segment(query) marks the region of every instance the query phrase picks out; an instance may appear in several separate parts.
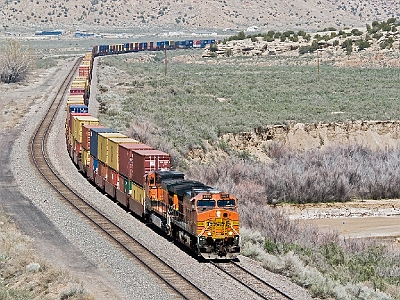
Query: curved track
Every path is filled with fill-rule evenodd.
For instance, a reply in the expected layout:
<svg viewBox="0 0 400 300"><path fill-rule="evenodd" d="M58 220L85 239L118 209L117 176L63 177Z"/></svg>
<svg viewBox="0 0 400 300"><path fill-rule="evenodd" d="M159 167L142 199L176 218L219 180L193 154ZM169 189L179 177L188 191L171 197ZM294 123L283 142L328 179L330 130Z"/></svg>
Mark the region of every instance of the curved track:
<svg viewBox="0 0 400 300"><path fill-rule="evenodd" d="M217 268L240 283L244 286L249 290L255 294L255 298L267 299L272 300L294 300L294 299L263 279L256 275L252 273L238 264L234 262L226 263L215 263L211 263Z"/></svg>
<svg viewBox="0 0 400 300"><path fill-rule="evenodd" d="M69 87L81 60L79 59L59 89L46 115L41 121L38 127L33 134L31 141L31 159L36 168L52 188L60 195L60 199L71 206L75 210L82 214L96 228L112 242L128 253L132 259L139 262L169 287L172 292L185 299L211 299L208 295L201 290L146 248L140 243L86 202L71 188L64 183L52 166L46 153L46 143L48 134L58 110L62 107L63 101L65 94L69 92Z"/></svg>

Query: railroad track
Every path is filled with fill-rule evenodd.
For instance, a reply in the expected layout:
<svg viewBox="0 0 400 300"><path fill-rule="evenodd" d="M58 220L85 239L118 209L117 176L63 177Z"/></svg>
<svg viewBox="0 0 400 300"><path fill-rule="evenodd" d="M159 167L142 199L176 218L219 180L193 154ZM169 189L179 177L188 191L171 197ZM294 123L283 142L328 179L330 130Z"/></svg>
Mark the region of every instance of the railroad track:
<svg viewBox="0 0 400 300"><path fill-rule="evenodd" d="M235 262L224 263L220 263L212 262L214 266L241 284L255 295L255 299L259 298L263 299L276 300L295 300L293 298L258 276L252 273Z"/></svg>
<svg viewBox="0 0 400 300"><path fill-rule="evenodd" d="M46 147L47 140L50 129L58 111L63 105L63 101L65 94L69 92L69 88L70 84L73 79L81 60L77 60L76 63L60 87L46 115L42 120L33 134L30 143L31 161L50 186L60 195L60 199L82 215L110 241L128 253L130 258L138 262L162 281L174 293L184 299L212 299L210 297L178 272L159 258L143 245L111 221L83 199L70 187L65 184L54 169L48 158Z"/></svg>

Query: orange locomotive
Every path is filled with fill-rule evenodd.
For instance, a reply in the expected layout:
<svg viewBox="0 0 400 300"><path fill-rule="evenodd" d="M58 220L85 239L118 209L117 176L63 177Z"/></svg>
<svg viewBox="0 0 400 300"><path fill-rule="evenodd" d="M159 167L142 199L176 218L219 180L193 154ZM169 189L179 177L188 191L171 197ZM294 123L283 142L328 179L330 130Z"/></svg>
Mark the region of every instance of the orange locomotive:
<svg viewBox="0 0 400 300"><path fill-rule="evenodd" d="M146 181L145 215L150 221L176 239L206 259L233 259L240 253L239 240L239 223L238 204L236 198L224 192L218 191L197 181L184 180L184 174L174 171L154 171L147 174Z"/></svg>

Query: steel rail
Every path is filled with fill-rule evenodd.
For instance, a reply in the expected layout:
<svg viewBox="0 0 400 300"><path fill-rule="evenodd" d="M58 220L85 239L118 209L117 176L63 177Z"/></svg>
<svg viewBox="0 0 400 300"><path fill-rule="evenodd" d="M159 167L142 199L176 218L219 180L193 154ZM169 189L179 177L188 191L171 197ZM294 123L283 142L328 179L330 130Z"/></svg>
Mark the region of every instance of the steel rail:
<svg viewBox="0 0 400 300"><path fill-rule="evenodd" d="M243 267L237 263L232 261L228 263L221 263L211 262L214 266L244 286L255 294L259 297L263 299L274 300L286 299L293 300L295 299L265 280L253 273Z"/></svg>

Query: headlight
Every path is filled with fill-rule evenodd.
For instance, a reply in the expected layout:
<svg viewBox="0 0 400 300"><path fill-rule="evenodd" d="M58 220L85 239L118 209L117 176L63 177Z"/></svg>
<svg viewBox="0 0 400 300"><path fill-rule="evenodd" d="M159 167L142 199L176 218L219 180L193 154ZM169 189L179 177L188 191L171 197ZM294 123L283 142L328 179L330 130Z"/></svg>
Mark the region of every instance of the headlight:
<svg viewBox="0 0 400 300"><path fill-rule="evenodd" d="M208 232L207 235L210 236L213 234L210 232Z"/></svg>
<svg viewBox="0 0 400 300"><path fill-rule="evenodd" d="M230 236L234 235L233 234L232 230L231 232L230 230L228 234L230 235L228 236Z"/></svg>

